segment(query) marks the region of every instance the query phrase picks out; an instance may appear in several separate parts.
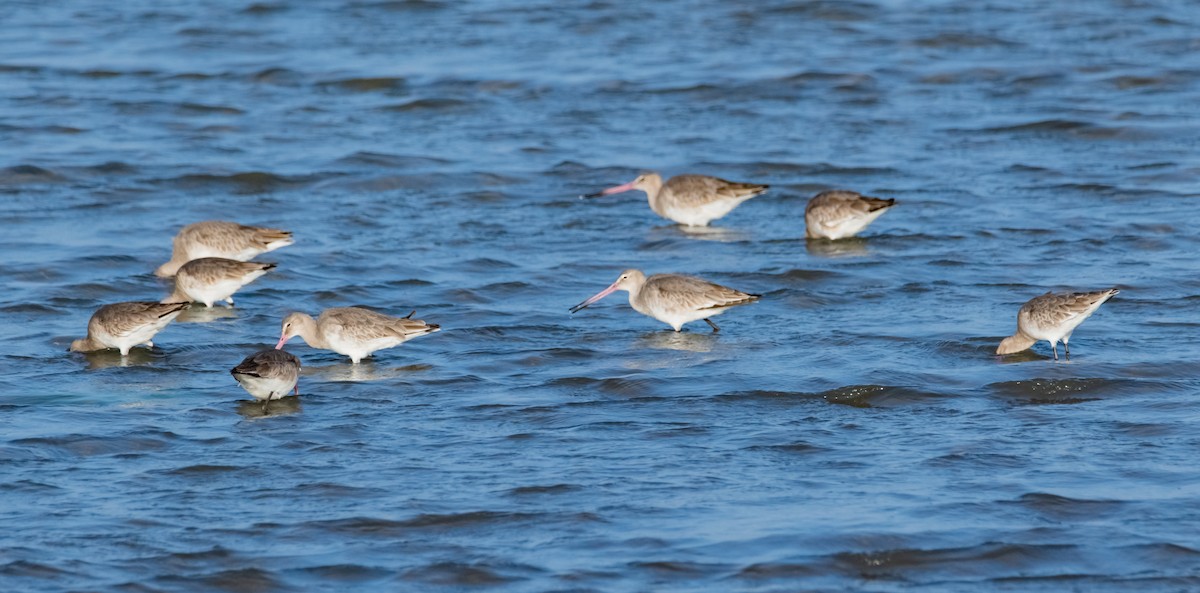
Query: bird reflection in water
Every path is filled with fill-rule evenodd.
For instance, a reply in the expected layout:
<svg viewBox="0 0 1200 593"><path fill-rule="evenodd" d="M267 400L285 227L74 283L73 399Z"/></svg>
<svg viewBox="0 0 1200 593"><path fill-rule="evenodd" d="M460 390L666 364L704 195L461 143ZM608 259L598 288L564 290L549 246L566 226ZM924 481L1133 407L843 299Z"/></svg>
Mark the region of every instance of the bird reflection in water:
<svg viewBox="0 0 1200 593"><path fill-rule="evenodd" d="M319 367L315 366L306 366L302 372L302 376L328 382L370 382L405 377L415 373L426 371L433 368L430 364L416 364L399 367L386 367L377 364L369 358L357 364L342 363Z"/></svg>
<svg viewBox="0 0 1200 593"><path fill-rule="evenodd" d="M851 257L868 255L870 252L867 238L849 238L837 240L817 239L807 239L806 248L810 255L825 257Z"/></svg>
<svg viewBox="0 0 1200 593"><path fill-rule="evenodd" d="M230 319L239 317L236 309L231 307L204 307L196 306L182 312L176 319L176 323L206 323L222 319Z"/></svg>
<svg viewBox="0 0 1200 593"><path fill-rule="evenodd" d="M272 400L266 405L260 400L246 400L238 401L236 410L238 414L248 419L255 419L264 417L297 414L302 411L301 396L291 396L280 399Z"/></svg>
<svg viewBox="0 0 1200 593"><path fill-rule="evenodd" d="M99 350L82 354L87 362L87 369L96 370L118 367L145 366L153 364L162 355L157 355L151 350L143 346L132 348L128 355L122 356L118 350L114 349Z"/></svg>
<svg viewBox="0 0 1200 593"><path fill-rule="evenodd" d="M717 342L718 334L710 332L678 332L666 330L644 334L638 340L638 346L653 349L660 349L706 353L711 351Z"/></svg>
<svg viewBox="0 0 1200 593"><path fill-rule="evenodd" d="M751 238L749 234L740 230L720 227L672 225L655 226L651 231L649 240L662 240L662 239L683 237L691 239L729 243L734 242L747 241Z"/></svg>

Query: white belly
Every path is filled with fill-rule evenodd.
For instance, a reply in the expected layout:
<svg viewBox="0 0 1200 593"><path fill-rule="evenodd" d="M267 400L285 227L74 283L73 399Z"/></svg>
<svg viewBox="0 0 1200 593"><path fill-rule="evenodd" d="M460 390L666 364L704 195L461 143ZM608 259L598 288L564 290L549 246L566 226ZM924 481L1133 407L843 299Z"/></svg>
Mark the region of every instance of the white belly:
<svg viewBox="0 0 1200 593"><path fill-rule="evenodd" d="M744 200L718 200L701 205L690 207L665 207L662 215L667 219L689 226L707 226L710 222L726 215Z"/></svg>
<svg viewBox="0 0 1200 593"><path fill-rule="evenodd" d="M241 386L256 399L265 400L281 399L296 387L296 382L273 378L266 378L239 374L234 376Z"/></svg>
<svg viewBox="0 0 1200 593"><path fill-rule="evenodd" d="M209 284L177 278L177 286L191 301L203 303L210 308L215 302L224 300L232 296L242 287L265 274L265 271L257 271L237 279L228 279Z"/></svg>
<svg viewBox="0 0 1200 593"><path fill-rule="evenodd" d="M806 220L809 233L813 238L824 238L834 240L851 237L862 231L888 209L884 208L861 216L842 219L830 224L824 224L811 220Z"/></svg>

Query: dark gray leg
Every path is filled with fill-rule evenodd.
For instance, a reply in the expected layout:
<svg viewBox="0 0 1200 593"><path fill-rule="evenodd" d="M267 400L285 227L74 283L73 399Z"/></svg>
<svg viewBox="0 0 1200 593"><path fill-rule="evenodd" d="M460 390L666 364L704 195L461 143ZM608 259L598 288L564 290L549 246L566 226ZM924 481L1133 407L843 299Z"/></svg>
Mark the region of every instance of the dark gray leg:
<svg viewBox="0 0 1200 593"><path fill-rule="evenodd" d="M703 320L707 323L707 324L711 326L713 330L713 333L716 333L720 331L719 327L713 322L707 318Z"/></svg>
<svg viewBox="0 0 1200 593"><path fill-rule="evenodd" d="M1055 362L1056 361L1058 360L1057 349L1057 342L1053 342L1052 345L1052 349L1054 357Z"/></svg>

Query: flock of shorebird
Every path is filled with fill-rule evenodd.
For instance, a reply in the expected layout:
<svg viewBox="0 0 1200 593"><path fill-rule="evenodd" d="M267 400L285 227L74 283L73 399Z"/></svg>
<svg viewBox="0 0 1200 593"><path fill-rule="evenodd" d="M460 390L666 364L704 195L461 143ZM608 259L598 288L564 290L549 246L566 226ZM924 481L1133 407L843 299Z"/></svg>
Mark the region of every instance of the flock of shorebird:
<svg viewBox="0 0 1200 593"><path fill-rule="evenodd" d="M248 261L259 255L294 243L291 232L220 221L206 221L185 226L174 239L172 258L156 270L156 275L176 279L172 293L160 302L123 302L102 306L90 318L86 337L74 341L69 350L83 352L117 348L124 357L135 345L153 346L151 338L195 302L210 307L222 301L233 307L233 293L275 268L275 264ZM289 339L297 336L312 348L331 350L350 357L353 364L375 352L439 330L439 326L408 317L393 317L358 307L325 309L316 319L304 313L291 313L282 320L280 339L274 348L253 353L230 371L239 384L266 407L270 401L298 391L300 359L282 349ZM570 309L574 314L616 291L627 291L632 309L666 323L678 332L688 322L704 320L716 333L720 328L710 319L730 308L758 301L760 297L691 276L670 273L647 276L638 269L628 269L607 288ZM768 189L767 185L733 182L705 175L679 175L665 181L656 173L646 173L627 183L581 197L592 198L636 190L646 192L650 208L659 216L687 226L705 226ZM1018 311L1017 333L1001 341L996 353L1003 356L1028 349L1041 339L1049 342L1057 361L1057 342L1062 341L1069 360L1069 339L1076 327L1119 291L1113 289L1082 293L1046 293L1027 302ZM805 208L806 238L820 240L836 240L854 236L895 205L895 200L864 196L851 190L824 191L811 199Z"/></svg>

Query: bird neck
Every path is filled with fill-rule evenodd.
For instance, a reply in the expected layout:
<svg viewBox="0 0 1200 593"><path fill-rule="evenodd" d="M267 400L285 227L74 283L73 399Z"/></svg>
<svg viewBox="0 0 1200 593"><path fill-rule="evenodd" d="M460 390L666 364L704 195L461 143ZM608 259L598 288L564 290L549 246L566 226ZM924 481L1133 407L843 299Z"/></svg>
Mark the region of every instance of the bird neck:
<svg viewBox="0 0 1200 593"><path fill-rule="evenodd" d="M319 349L328 349L328 344L315 321L311 316L305 315L299 319L295 334L303 340L311 347Z"/></svg>
<svg viewBox="0 0 1200 593"><path fill-rule="evenodd" d="M652 210L656 213L662 215L660 197L662 193L663 182L660 178L652 177L645 180L641 189L646 193L649 204Z"/></svg>

